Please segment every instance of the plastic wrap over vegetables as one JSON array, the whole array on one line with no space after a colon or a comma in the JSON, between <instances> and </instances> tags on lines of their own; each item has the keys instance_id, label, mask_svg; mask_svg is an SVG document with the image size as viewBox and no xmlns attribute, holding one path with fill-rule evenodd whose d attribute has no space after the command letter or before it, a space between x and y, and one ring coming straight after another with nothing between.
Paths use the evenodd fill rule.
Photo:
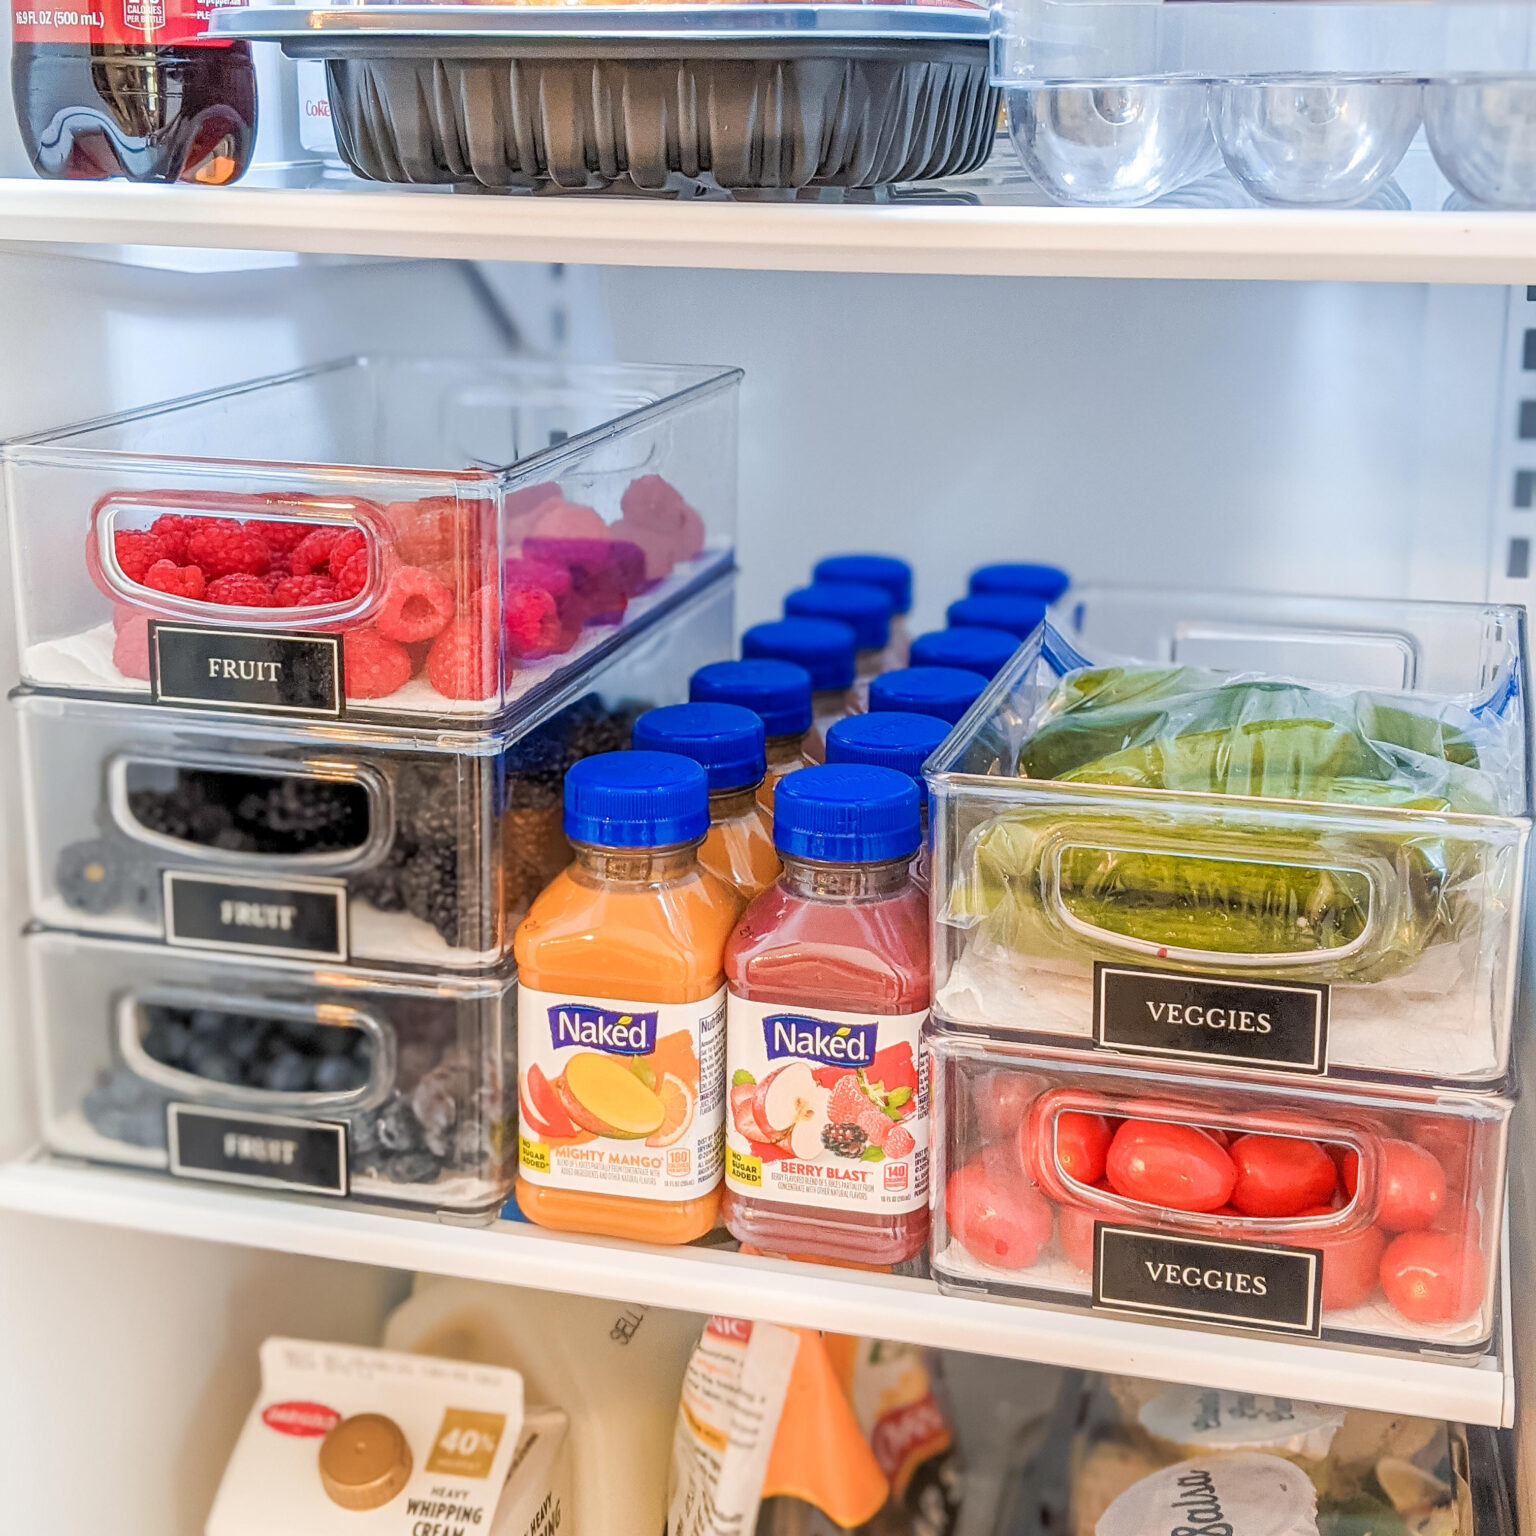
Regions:
<instances>
[{"instance_id":1,"label":"plastic wrap over vegetables","mask_svg":"<svg viewBox=\"0 0 1536 1536\"><path fill-rule=\"evenodd\" d=\"M1010 770L1041 789L969 833L944 919L1017 953L1125 960L1140 955L1158 962L1367 982L1400 972L1433 943L1453 939L1475 912L1483 856L1476 823L1459 828L1456 818L1494 816L1519 810L1524 746L1495 711L1461 702L1416 699L1192 668L1104 667L1068 671L1034 714Z\"/></svg>"}]
</instances>

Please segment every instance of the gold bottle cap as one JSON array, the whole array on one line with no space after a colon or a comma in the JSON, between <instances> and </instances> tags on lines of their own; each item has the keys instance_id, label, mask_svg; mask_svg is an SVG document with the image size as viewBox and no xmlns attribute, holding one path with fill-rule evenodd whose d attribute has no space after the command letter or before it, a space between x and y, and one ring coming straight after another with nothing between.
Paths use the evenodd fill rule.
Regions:
<instances>
[{"instance_id":1,"label":"gold bottle cap","mask_svg":"<svg viewBox=\"0 0 1536 1536\"><path fill-rule=\"evenodd\" d=\"M382 1414L364 1413L339 1421L327 1434L319 1449L319 1472L326 1493L336 1505L355 1512L381 1507L397 1495L404 1487L411 1474L413 1463L409 1446L397 1423Z\"/></svg>"}]
</instances>

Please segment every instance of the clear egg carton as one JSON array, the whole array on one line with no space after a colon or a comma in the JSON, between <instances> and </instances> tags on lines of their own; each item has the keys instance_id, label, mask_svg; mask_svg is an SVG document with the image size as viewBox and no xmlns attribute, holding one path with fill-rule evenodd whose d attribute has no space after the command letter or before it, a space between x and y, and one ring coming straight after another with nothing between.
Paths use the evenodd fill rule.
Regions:
<instances>
[{"instance_id":1,"label":"clear egg carton","mask_svg":"<svg viewBox=\"0 0 1536 1536\"><path fill-rule=\"evenodd\" d=\"M1435 162L1462 205L1502 208L1536 207L1536 8L1523 3L1302 0L1277 6L1244 0L994 0L993 81L1005 87L1009 134L1026 168L1050 200L1071 205L1122 207L1148 205L1225 169L1249 199L1271 207L1351 207L1380 199L1422 127Z\"/></svg>"},{"instance_id":2,"label":"clear egg carton","mask_svg":"<svg viewBox=\"0 0 1536 1536\"><path fill-rule=\"evenodd\" d=\"M569 862L561 805L564 771L585 755L627 748L634 719L647 708L684 700L691 671L729 651L733 579L727 576L589 669L561 706L506 733L396 731L361 725L305 726L30 692L15 696L23 763L31 914L49 927L150 939L196 949L408 968L486 968L509 956L516 924L543 886Z\"/></svg>"},{"instance_id":3,"label":"clear egg carton","mask_svg":"<svg viewBox=\"0 0 1536 1536\"><path fill-rule=\"evenodd\" d=\"M228 1184L400 1204L491 1218L510 1193L515 1140L514 981L510 973L455 979L179 953L152 945L38 931L23 941L32 999L41 1125L46 1146L54 1154Z\"/></svg>"}]
</instances>

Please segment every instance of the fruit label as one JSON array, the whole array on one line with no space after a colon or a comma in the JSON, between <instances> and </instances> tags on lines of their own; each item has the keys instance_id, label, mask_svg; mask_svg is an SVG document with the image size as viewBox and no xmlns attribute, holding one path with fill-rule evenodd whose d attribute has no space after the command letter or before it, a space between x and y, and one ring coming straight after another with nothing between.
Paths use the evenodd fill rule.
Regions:
<instances>
[{"instance_id":1,"label":"fruit label","mask_svg":"<svg viewBox=\"0 0 1536 1536\"><path fill-rule=\"evenodd\" d=\"M1233 1065L1314 1075L1326 1072L1329 990L1325 984L1241 980L1118 966L1100 962L1095 965L1094 1038L1101 1047L1142 1055L1207 1060Z\"/></svg>"},{"instance_id":2,"label":"fruit label","mask_svg":"<svg viewBox=\"0 0 1536 1536\"><path fill-rule=\"evenodd\" d=\"M113 43L118 44L187 42L207 35L210 15L216 10L245 4L245 0L88 0L80 7L62 9L25 3L12 5L13 40L18 43Z\"/></svg>"},{"instance_id":3,"label":"fruit label","mask_svg":"<svg viewBox=\"0 0 1536 1536\"><path fill-rule=\"evenodd\" d=\"M929 1139L926 1060L918 1041L927 1013L881 1015L822 1010L811 1012L749 1001L732 993L728 1002L728 1098L726 1180L733 1192L770 1201L902 1214L927 1205Z\"/></svg>"},{"instance_id":4,"label":"fruit label","mask_svg":"<svg viewBox=\"0 0 1536 1536\"><path fill-rule=\"evenodd\" d=\"M341 636L334 634L235 630L150 620L148 634L151 698L157 704L221 711L250 711L336 718L343 714Z\"/></svg>"},{"instance_id":5,"label":"fruit label","mask_svg":"<svg viewBox=\"0 0 1536 1536\"><path fill-rule=\"evenodd\" d=\"M179 1176L264 1188L293 1189L344 1196L349 1192L347 1127L342 1123L297 1119L246 1112L223 1111L180 1102L167 1105L167 1133L170 1172Z\"/></svg>"},{"instance_id":6,"label":"fruit label","mask_svg":"<svg viewBox=\"0 0 1536 1536\"><path fill-rule=\"evenodd\" d=\"M1093 1306L1136 1313L1316 1337L1321 1331L1322 1254L1320 1250L1180 1237L1157 1231L1096 1223L1094 1233Z\"/></svg>"},{"instance_id":7,"label":"fruit label","mask_svg":"<svg viewBox=\"0 0 1536 1536\"><path fill-rule=\"evenodd\" d=\"M345 961L348 957L348 929L345 885L339 881L278 882L250 878L234 879L184 870L167 870L162 873L166 943L180 947L248 951L277 956Z\"/></svg>"},{"instance_id":8,"label":"fruit label","mask_svg":"<svg viewBox=\"0 0 1536 1536\"><path fill-rule=\"evenodd\" d=\"M687 1005L576 997L521 986L518 998L520 1089L519 1176L537 1185L668 1201L688 1201L718 1186L721 1170L726 991Z\"/></svg>"}]
</instances>

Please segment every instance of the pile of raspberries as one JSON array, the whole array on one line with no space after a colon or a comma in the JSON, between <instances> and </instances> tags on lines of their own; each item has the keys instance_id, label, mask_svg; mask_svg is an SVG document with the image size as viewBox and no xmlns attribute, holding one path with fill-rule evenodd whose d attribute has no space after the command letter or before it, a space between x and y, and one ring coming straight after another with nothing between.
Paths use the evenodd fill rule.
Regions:
<instances>
[{"instance_id":1,"label":"pile of raspberries","mask_svg":"<svg viewBox=\"0 0 1536 1536\"><path fill-rule=\"evenodd\" d=\"M380 516L387 536L347 524L162 514L144 529L118 529L113 536L117 567L128 583L183 600L172 612L187 614L186 605L292 611L292 628L343 632L346 695L355 700L384 699L420 675L446 699L491 699L518 664L569 651L587 624L618 624L631 598L652 588L704 548L705 525L676 489L658 475L633 479L620 499L621 518L610 526L593 508L567 501L555 483L515 492L504 503L497 579L497 503L442 496L387 504ZM114 663L126 677L149 677L147 621L166 608L146 597L145 608L124 603L114 591Z\"/></svg>"}]
</instances>

